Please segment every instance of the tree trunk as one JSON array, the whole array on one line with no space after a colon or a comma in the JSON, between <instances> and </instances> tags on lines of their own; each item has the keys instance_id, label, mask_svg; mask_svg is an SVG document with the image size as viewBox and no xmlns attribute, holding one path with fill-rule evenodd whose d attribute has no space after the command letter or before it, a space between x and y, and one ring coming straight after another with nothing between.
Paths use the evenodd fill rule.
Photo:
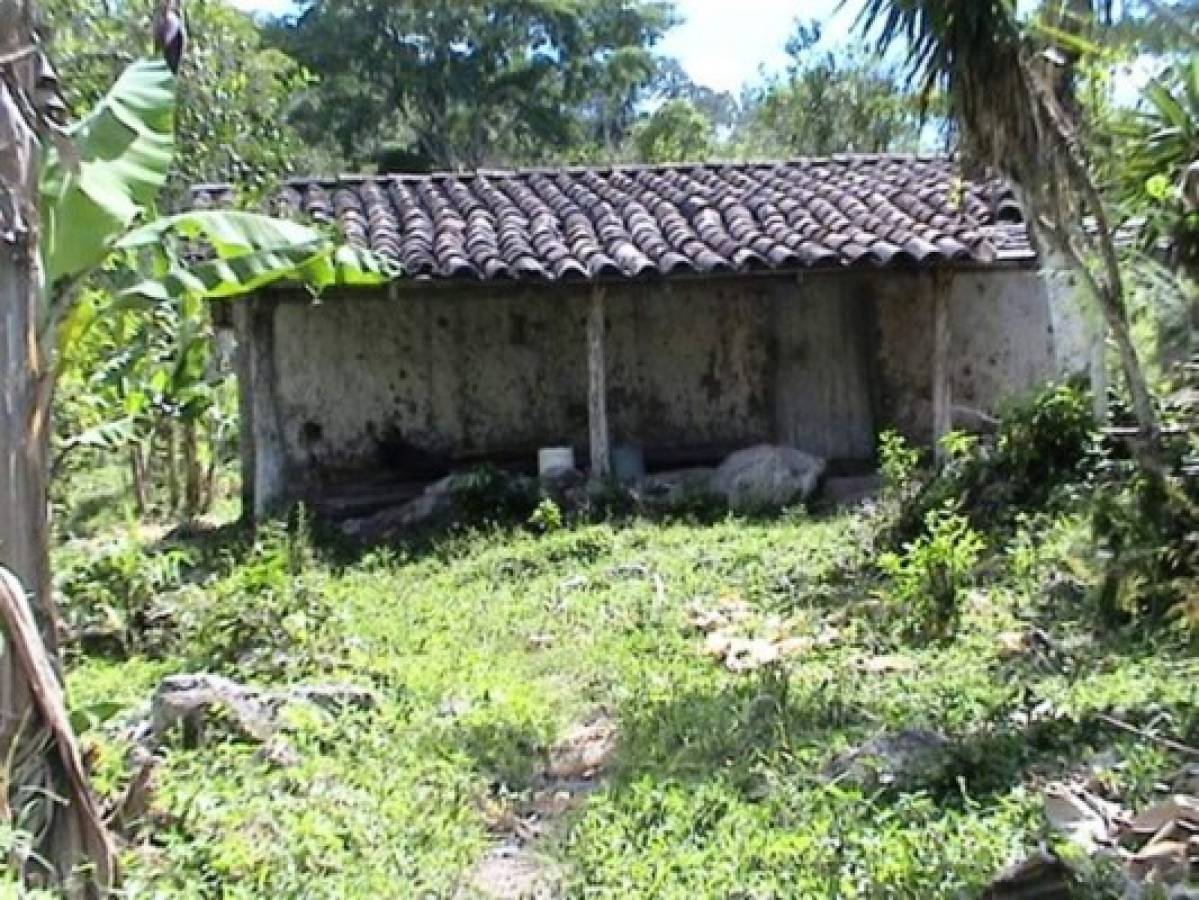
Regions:
<instances>
[{"instance_id":1,"label":"tree trunk","mask_svg":"<svg viewBox=\"0 0 1199 900\"><path fill-rule=\"evenodd\" d=\"M178 469L177 434L174 421L167 421L163 427L165 434L164 450L168 491L169 512L174 513L180 508L180 483Z\"/></svg>"},{"instance_id":2,"label":"tree trunk","mask_svg":"<svg viewBox=\"0 0 1199 900\"><path fill-rule=\"evenodd\" d=\"M202 483L204 474L199 455L198 439L196 422L191 418L181 423L181 445L184 482L184 516L190 520L201 512Z\"/></svg>"},{"instance_id":3,"label":"tree trunk","mask_svg":"<svg viewBox=\"0 0 1199 900\"><path fill-rule=\"evenodd\" d=\"M129 454L136 507L139 517L144 517L147 511L147 488L145 455L143 449L136 443L129 448Z\"/></svg>"},{"instance_id":4,"label":"tree trunk","mask_svg":"<svg viewBox=\"0 0 1199 900\"><path fill-rule=\"evenodd\" d=\"M41 399L50 386L39 348L38 326L46 308L38 245L37 183L39 167L38 140L26 116L36 67L36 52L25 55L22 39L32 40L31 31L21 27L32 20L32 11L20 0L0 0L0 57L17 56L19 60L0 66L0 564L10 569L33 595L33 606L40 633L52 654L57 647L48 560L47 486L49 425Z\"/></svg>"},{"instance_id":5,"label":"tree trunk","mask_svg":"<svg viewBox=\"0 0 1199 900\"><path fill-rule=\"evenodd\" d=\"M41 53L36 41L34 0L0 0L0 613L0 777L0 825L30 834L33 854L17 861L25 885L54 887L70 898L107 896L116 874L113 850L88 789L66 713L58 669L57 622L50 581L47 505L48 449L53 375L43 349L50 346L45 283L41 266L38 199L40 111L37 107Z\"/></svg>"}]
</instances>

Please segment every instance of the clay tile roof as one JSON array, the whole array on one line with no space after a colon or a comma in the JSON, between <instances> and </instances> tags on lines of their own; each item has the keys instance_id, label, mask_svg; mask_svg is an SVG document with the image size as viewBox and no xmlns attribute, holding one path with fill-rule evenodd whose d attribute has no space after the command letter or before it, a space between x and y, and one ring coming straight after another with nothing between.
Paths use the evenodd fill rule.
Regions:
<instances>
[{"instance_id":1,"label":"clay tile roof","mask_svg":"<svg viewBox=\"0 0 1199 900\"><path fill-rule=\"evenodd\" d=\"M398 262L407 278L566 281L842 267L927 267L958 264L985 265L1032 262L1035 255L1019 203L1010 187L1001 181L961 181L957 166L948 158L889 155L841 155L830 158L767 162L654 166L578 167L290 180L270 206L277 213L337 222L348 240ZM228 186L204 185L192 189L197 206L227 203Z\"/></svg>"}]
</instances>

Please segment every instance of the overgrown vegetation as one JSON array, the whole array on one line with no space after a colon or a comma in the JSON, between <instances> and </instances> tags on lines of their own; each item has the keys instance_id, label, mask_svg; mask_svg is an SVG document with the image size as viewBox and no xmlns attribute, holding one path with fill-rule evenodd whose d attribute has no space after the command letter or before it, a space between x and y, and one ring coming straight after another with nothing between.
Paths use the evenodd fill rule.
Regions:
<instances>
[{"instance_id":1,"label":"overgrown vegetation","mask_svg":"<svg viewBox=\"0 0 1199 900\"><path fill-rule=\"evenodd\" d=\"M284 730L300 761L281 769L238 741L167 752L148 828L126 853L131 887L169 897L209 891L228 896L378 896L401 883L414 894L450 894L483 853L532 807L546 748L575 724L603 709L619 723L619 750L598 793L553 825L540 850L567 866L570 896L722 896L745 890L757 896L954 896L976 892L1020 849L1050 836L1040 817L1040 782L1094 765L1121 796L1146 798L1177 761L1160 745L1111 729L1098 716L1110 713L1192 744L1199 736L1199 673L1178 634L1107 627L1069 561L1090 542L1087 501L1079 493L1048 510L1032 510L981 540L960 514L935 515L927 533L876 574L862 530L878 526L857 514L758 522L569 524L543 502L531 528L496 527L344 558L315 546L302 520L250 540L231 531L147 542L132 535L110 554L70 543L58 553L69 611L93 609L96 595L138 597L150 581L178 631L163 642L152 627L121 654L82 653L71 668L77 707L96 711L86 738L96 746L97 783L113 796L128 779L120 724L166 674L203 668L256 684L344 681L375 689L381 704L373 714L310 712L288 720ZM919 790L875 792L822 775L839 752L887 729L933 728L949 739L949 767ZM811 642L808 650L751 673L730 672L704 655L688 611L733 598L757 621ZM1012 642L1035 632L1051 644Z\"/></svg>"}]
</instances>

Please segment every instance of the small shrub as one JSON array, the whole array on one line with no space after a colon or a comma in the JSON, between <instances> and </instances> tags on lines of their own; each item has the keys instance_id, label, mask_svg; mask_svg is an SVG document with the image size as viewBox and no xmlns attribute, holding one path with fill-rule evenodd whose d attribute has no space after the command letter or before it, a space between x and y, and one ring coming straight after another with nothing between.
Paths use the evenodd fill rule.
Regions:
<instances>
[{"instance_id":1,"label":"small shrub","mask_svg":"<svg viewBox=\"0 0 1199 900\"><path fill-rule=\"evenodd\" d=\"M541 533L549 533L560 531L564 526L564 517L561 507L552 499L546 498L541 501L528 519L529 526L534 530Z\"/></svg>"},{"instance_id":2,"label":"small shrub","mask_svg":"<svg viewBox=\"0 0 1199 900\"><path fill-rule=\"evenodd\" d=\"M888 596L909 618L911 631L931 636L951 634L956 629L960 616L960 594L969 584L985 545L981 535L972 528L967 519L949 505L927 513L925 524L925 535L905 545L902 552L887 552L879 556L878 567L890 580Z\"/></svg>"},{"instance_id":3,"label":"small shrub","mask_svg":"<svg viewBox=\"0 0 1199 900\"><path fill-rule=\"evenodd\" d=\"M1099 486L1094 495L1091 520L1095 557L1100 564L1092 581L1099 614L1110 624L1123 624L1141 619L1156 620L1169 616L1190 633L1199 635L1199 503L1194 482L1179 478L1158 479L1138 470L1130 477Z\"/></svg>"},{"instance_id":4,"label":"small shrub","mask_svg":"<svg viewBox=\"0 0 1199 900\"><path fill-rule=\"evenodd\" d=\"M161 652L175 627L168 596L183 585L185 570L194 564L193 554L177 549L155 552L130 539L90 557L68 572L61 585L66 602L63 610L71 632L85 651L123 656L134 653Z\"/></svg>"},{"instance_id":5,"label":"small shrub","mask_svg":"<svg viewBox=\"0 0 1199 900\"><path fill-rule=\"evenodd\" d=\"M214 580L188 605L184 644L195 665L220 669L236 668L243 674L269 676L299 675L323 669L325 638L334 632L331 626L336 613L336 603L323 588L318 572L313 571L314 558L303 517L292 532L282 525L266 526L244 558L226 560L230 575Z\"/></svg>"},{"instance_id":6,"label":"small shrub","mask_svg":"<svg viewBox=\"0 0 1199 900\"><path fill-rule=\"evenodd\" d=\"M1003 418L997 438L994 464L997 474L1009 480L1017 488L1018 496L1026 503L1043 499L1056 481L1077 475L1093 446L1096 427L1089 395L1081 387L1071 384L1054 384L1045 388L1028 402L1013 406Z\"/></svg>"},{"instance_id":7,"label":"small shrub","mask_svg":"<svg viewBox=\"0 0 1199 900\"><path fill-rule=\"evenodd\" d=\"M995 435L988 440L954 431L942 440L947 455L937 472L922 482L916 475L909 451L894 443L884 443L881 452L885 481L889 467L908 478L909 486L894 504L883 540L893 546L923 535L929 512L954 503L976 528L994 530L1011 526L1021 511L1040 510L1050 503L1059 487L1084 480L1095 458L1096 435L1088 392L1072 384L1053 384L1007 412Z\"/></svg>"},{"instance_id":8,"label":"small shrub","mask_svg":"<svg viewBox=\"0 0 1199 900\"><path fill-rule=\"evenodd\" d=\"M462 474L454 476L451 489L458 516L463 522L478 523L489 522L494 523L526 521L533 512L537 503L536 483L528 479L517 478L493 465L482 465Z\"/></svg>"},{"instance_id":9,"label":"small shrub","mask_svg":"<svg viewBox=\"0 0 1199 900\"><path fill-rule=\"evenodd\" d=\"M890 496L900 497L908 493L912 487L920 464L922 455L919 449L912 447L902 435L893 430L886 430L879 437L879 452L880 468L885 488Z\"/></svg>"}]
</instances>

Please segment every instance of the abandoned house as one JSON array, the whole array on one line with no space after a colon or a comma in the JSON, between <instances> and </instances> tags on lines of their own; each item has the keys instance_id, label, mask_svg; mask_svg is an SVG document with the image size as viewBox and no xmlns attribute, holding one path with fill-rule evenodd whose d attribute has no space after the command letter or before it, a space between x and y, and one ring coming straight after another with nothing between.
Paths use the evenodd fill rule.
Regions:
<instances>
[{"instance_id":1,"label":"abandoned house","mask_svg":"<svg viewBox=\"0 0 1199 900\"><path fill-rule=\"evenodd\" d=\"M1061 373L1086 369L1092 341L1071 289L1046 271L1014 194L1003 182L963 182L950 159L851 155L771 163L541 169L291 181L278 201L282 212L337 223L348 239L398 262L404 272L388 287L327 292L317 303L302 289L270 289L232 308L239 338L244 474L248 498L258 513L296 498L312 502L363 486L427 481L480 461L535 469L539 447L571 446L593 472L607 473L612 446L636 447L649 469L712 464L733 450L764 442L791 445L847 469L873 460L878 432L892 427L928 446L936 435L994 413L1009 397ZM222 186L196 188L199 205L224 203Z\"/></svg>"}]
</instances>

